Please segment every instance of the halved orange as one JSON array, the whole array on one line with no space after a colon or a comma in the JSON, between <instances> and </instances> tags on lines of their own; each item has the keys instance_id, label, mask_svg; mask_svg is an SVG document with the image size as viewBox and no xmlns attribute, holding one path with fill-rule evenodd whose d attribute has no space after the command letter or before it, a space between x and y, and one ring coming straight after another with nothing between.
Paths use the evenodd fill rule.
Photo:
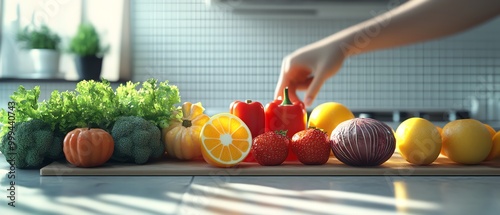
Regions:
<instances>
[{"instance_id":1,"label":"halved orange","mask_svg":"<svg viewBox=\"0 0 500 215\"><path fill-rule=\"evenodd\" d=\"M220 113L211 117L210 119L203 127L200 134L202 143L201 149L204 160L211 165L219 167L231 167L236 165L242 161L247 156L251 149L252 141L251 133L248 127L241 119L234 115L227 113Z\"/></svg>"}]
</instances>

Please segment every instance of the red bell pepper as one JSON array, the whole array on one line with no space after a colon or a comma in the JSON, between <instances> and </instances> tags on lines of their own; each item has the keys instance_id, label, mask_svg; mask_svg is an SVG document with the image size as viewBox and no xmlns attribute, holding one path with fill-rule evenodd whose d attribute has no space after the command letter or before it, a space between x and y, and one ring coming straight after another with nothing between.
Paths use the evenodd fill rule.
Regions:
<instances>
[{"instance_id":1,"label":"red bell pepper","mask_svg":"<svg viewBox=\"0 0 500 215\"><path fill-rule=\"evenodd\" d=\"M249 100L244 101L246 102L238 101L233 102L230 106L230 113L238 117L246 124L250 131L252 135L252 139L265 132L265 121L264 108L262 104L258 102L253 102ZM243 161L248 162L256 162L251 152Z\"/></svg>"},{"instance_id":2,"label":"red bell pepper","mask_svg":"<svg viewBox=\"0 0 500 215\"><path fill-rule=\"evenodd\" d=\"M265 131L277 131L281 130L286 131L287 136L290 140L294 134L298 132L306 129L307 121L307 113L305 107L303 103L299 101L291 102L288 95L288 88L284 88L283 100L276 100L266 105L265 110ZM286 161L296 161L298 160L296 156L292 151L289 147L289 153Z\"/></svg>"}]
</instances>

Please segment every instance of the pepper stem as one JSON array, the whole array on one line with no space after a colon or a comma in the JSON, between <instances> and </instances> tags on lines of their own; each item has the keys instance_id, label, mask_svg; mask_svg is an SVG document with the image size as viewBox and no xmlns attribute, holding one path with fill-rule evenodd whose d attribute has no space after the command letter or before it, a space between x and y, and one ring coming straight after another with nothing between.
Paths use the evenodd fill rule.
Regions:
<instances>
[{"instance_id":1,"label":"pepper stem","mask_svg":"<svg viewBox=\"0 0 500 215\"><path fill-rule=\"evenodd\" d=\"M291 105L294 104L290 101L288 93L288 87L285 87L283 95L283 103L282 101L281 105Z\"/></svg>"},{"instance_id":2,"label":"pepper stem","mask_svg":"<svg viewBox=\"0 0 500 215\"><path fill-rule=\"evenodd\" d=\"M246 102L248 104L252 103L252 100L248 99L244 102Z\"/></svg>"}]
</instances>

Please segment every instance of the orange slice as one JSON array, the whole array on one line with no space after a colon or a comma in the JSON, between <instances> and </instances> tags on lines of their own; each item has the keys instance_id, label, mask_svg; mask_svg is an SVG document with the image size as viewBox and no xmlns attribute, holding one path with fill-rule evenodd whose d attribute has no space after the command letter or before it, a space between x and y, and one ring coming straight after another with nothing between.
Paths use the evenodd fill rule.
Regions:
<instances>
[{"instance_id":1,"label":"orange slice","mask_svg":"<svg viewBox=\"0 0 500 215\"><path fill-rule=\"evenodd\" d=\"M227 113L222 113L212 116L210 119L203 127L200 134L202 143L202 155L206 162L214 166L221 167L231 167L236 165L242 161L247 156L251 149L252 139L250 131L246 124L241 119L234 115Z\"/></svg>"}]
</instances>

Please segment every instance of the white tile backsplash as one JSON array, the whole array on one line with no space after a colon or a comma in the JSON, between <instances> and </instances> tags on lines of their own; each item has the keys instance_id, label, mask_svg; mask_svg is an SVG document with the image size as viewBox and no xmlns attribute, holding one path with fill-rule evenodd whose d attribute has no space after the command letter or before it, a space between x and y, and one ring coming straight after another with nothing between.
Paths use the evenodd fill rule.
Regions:
<instances>
[{"instance_id":1,"label":"white tile backsplash","mask_svg":"<svg viewBox=\"0 0 500 215\"><path fill-rule=\"evenodd\" d=\"M282 58L299 47L329 35L358 22L363 19L282 19L244 18L226 11L207 8L201 0L132 0L133 24L133 81L142 81L152 77L169 81L179 87L182 101L202 102L206 108L216 110L226 110L232 101L248 99L260 101L265 104L272 100L281 65ZM480 104L485 104L488 96L500 99L500 17L485 24L454 36L415 45L365 54L348 59L337 75L326 82L312 107L327 101L341 102L353 110L362 109L385 109L389 110L413 108L438 109L466 109L470 107L470 97L475 96L481 100ZM0 107L4 107L11 92L15 90L18 84L0 82ZM46 90L74 88L74 83L60 83L54 84L40 83Z\"/></svg>"}]
</instances>

